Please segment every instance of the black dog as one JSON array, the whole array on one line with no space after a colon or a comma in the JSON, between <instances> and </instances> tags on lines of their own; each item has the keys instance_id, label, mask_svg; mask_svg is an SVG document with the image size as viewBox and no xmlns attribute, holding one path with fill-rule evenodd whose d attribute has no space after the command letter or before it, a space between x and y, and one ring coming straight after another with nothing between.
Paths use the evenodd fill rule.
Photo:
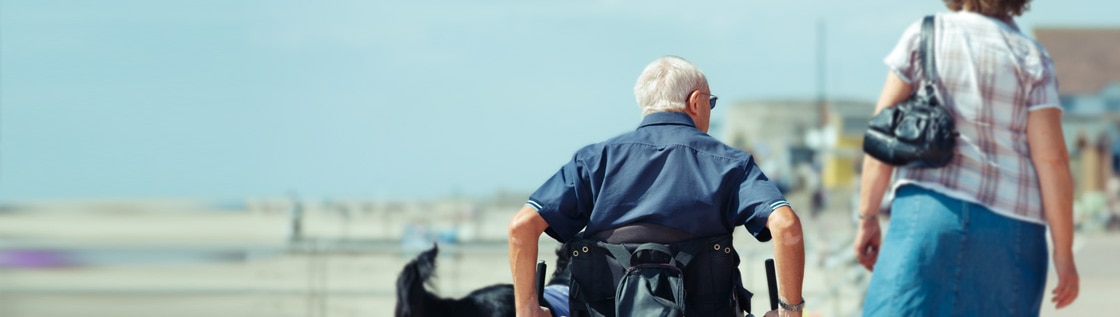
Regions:
<instances>
[{"instance_id":1,"label":"black dog","mask_svg":"<svg viewBox=\"0 0 1120 317\"><path fill-rule=\"evenodd\" d=\"M459 299L441 297L427 290L425 286L430 283L435 271L435 262L438 252L438 246L434 246L405 265L397 280L397 302L395 310L395 317L459 316L466 317L515 316L514 292L512 284L497 284L478 289ZM567 286L570 278L568 267L569 255L563 245L556 250L558 258L555 271L547 285L560 285Z\"/></svg>"}]
</instances>

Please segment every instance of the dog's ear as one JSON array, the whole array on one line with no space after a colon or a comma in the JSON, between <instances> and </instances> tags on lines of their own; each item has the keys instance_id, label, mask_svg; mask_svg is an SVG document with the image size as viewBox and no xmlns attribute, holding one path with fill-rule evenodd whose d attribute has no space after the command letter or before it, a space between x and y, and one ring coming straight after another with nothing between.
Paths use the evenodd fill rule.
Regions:
<instances>
[{"instance_id":1,"label":"dog's ear","mask_svg":"<svg viewBox=\"0 0 1120 317\"><path fill-rule=\"evenodd\" d=\"M565 243L558 245L555 251L558 259L559 259L568 255L567 247L568 243Z\"/></svg>"}]
</instances>

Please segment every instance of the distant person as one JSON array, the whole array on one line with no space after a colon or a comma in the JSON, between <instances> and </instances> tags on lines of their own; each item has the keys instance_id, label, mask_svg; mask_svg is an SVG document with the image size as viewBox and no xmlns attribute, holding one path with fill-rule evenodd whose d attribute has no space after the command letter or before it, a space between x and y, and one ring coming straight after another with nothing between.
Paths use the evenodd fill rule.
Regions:
<instances>
[{"instance_id":1,"label":"distant person","mask_svg":"<svg viewBox=\"0 0 1120 317\"><path fill-rule=\"evenodd\" d=\"M867 155L864 160L859 209L861 219L854 246L859 262L873 272L863 309L864 316L1038 316L1041 307L1047 275L1047 225L1055 248L1052 257L1058 281L1051 300L1059 309L1072 303L1079 294L1079 278L1073 257L1072 192L1073 184L1060 119L1062 113L1052 61L1042 46L1020 31L1012 18L1025 11L1030 0L944 0L951 13L935 14L935 47L932 53L939 79L940 101L953 114L959 134L954 158L948 166L930 169L894 168ZM905 100L919 85L924 72L918 56L921 20L908 26L897 46L884 59L890 69L876 111ZM893 191L889 231L883 239L877 217L887 187Z\"/></svg>"},{"instance_id":2,"label":"distant person","mask_svg":"<svg viewBox=\"0 0 1120 317\"><path fill-rule=\"evenodd\" d=\"M1106 227L1107 230L1120 231L1120 177L1113 175L1106 181L1106 191L1107 197L1106 204L1108 212Z\"/></svg>"},{"instance_id":3,"label":"distant person","mask_svg":"<svg viewBox=\"0 0 1120 317\"><path fill-rule=\"evenodd\" d=\"M692 316L741 316L742 304L730 299L748 300L744 293L731 291L742 289L737 266L739 260L729 241L733 229L741 226L762 242L773 237L782 308L767 315L800 316L804 302L801 291L804 265L804 247L800 220L776 186L762 173L749 153L728 146L708 135L711 111L716 101L705 77L695 65L681 58L670 56L658 59L649 64L638 78L634 91L644 117L636 130L583 148L551 178L535 191L510 223L510 261L515 289L518 316L548 316L547 310L539 306L533 280L539 237L543 231L560 242L583 239L593 239L607 243L679 243L726 236L728 241L704 249L724 258L712 261L710 269L696 269L700 275L685 275L686 294L690 294L687 311ZM614 316L613 303L576 303L577 294L573 294L572 315L581 316L579 310L592 306L591 315ZM595 284L582 289L610 295L616 301L625 301L633 298L614 298L612 285ZM689 288L689 280L713 288L725 284L709 296L703 291ZM573 263L584 261L598 252L593 246L580 253L583 257L573 256ZM573 267L572 279L580 281L580 272ZM609 274L594 283L611 283ZM725 259L727 266L716 265ZM574 252L582 249L573 245Z\"/></svg>"},{"instance_id":4,"label":"distant person","mask_svg":"<svg viewBox=\"0 0 1120 317\"><path fill-rule=\"evenodd\" d=\"M303 205L297 197L292 199L293 204L290 210L290 218L288 238L293 242L303 240L303 232L302 227L304 214Z\"/></svg>"}]
</instances>

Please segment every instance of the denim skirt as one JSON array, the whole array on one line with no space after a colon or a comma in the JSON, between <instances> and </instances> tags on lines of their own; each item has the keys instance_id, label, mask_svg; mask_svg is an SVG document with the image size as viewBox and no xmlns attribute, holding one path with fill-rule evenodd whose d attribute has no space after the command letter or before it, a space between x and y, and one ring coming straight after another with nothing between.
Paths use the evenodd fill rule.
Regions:
<instances>
[{"instance_id":1,"label":"denim skirt","mask_svg":"<svg viewBox=\"0 0 1120 317\"><path fill-rule=\"evenodd\" d=\"M863 316L1038 316L1042 302L1048 265L1048 254L1044 226L999 215L981 205L956 199L916 185L904 185L897 190L892 205L890 224L873 271L863 307Z\"/></svg>"}]
</instances>

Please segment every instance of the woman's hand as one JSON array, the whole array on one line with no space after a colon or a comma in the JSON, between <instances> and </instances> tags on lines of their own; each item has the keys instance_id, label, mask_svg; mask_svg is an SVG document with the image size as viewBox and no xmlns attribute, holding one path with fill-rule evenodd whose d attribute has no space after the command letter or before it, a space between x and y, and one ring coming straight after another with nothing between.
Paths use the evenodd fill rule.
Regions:
<instances>
[{"instance_id":1,"label":"woman's hand","mask_svg":"<svg viewBox=\"0 0 1120 317\"><path fill-rule=\"evenodd\" d=\"M1054 259L1055 270L1058 278L1058 284L1052 292L1053 297L1051 301L1055 304L1058 309L1065 307L1072 303L1077 297L1079 293L1079 277L1073 257L1071 252L1063 255L1055 254Z\"/></svg>"},{"instance_id":2,"label":"woman's hand","mask_svg":"<svg viewBox=\"0 0 1120 317\"><path fill-rule=\"evenodd\" d=\"M876 218L861 220L854 242L854 247L857 259L868 271L872 271L877 260L882 242L882 237L880 225Z\"/></svg>"}]
</instances>

